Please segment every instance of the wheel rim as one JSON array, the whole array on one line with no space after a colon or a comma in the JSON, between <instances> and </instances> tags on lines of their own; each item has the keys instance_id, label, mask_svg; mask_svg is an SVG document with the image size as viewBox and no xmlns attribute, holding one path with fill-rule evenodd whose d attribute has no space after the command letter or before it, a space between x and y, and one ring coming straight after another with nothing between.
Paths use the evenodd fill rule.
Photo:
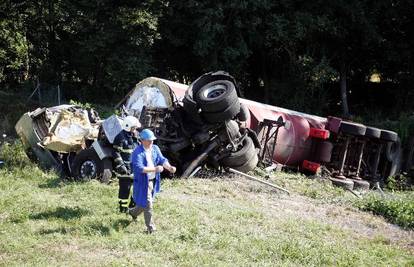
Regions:
<instances>
[{"instance_id":1,"label":"wheel rim","mask_svg":"<svg viewBox=\"0 0 414 267\"><path fill-rule=\"evenodd\" d=\"M93 161L89 160L88 160L84 162L83 162L80 169L80 175L82 179L88 178L92 178L96 176L96 165Z\"/></svg>"},{"instance_id":2,"label":"wheel rim","mask_svg":"<svg viewBox=\"0 0 414 267\"><path fill-rule=\"evenodd\" d=\"M218 84L214 85L205 89L202 93L204 98L211 100L219 97L225 93L226 92L226 88L225 85L221 84Z\"/></svg>"}]
</instances>

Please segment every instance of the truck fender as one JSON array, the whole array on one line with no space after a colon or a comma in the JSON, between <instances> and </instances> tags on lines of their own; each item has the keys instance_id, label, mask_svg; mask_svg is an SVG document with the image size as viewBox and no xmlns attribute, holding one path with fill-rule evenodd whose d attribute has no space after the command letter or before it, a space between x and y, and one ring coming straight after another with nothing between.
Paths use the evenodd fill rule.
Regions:
<instances>
[{"instance_id":1,"label":"truck fender","mask_svg":"<svg viewBox=\"0 0 414 267\"><path fill-rule=\"evenodd\" d=\"M93 148L96 152L99 158L102 160L106 158L113 158L113 149L108 147L103 146L98 140L95 140L92 145Z\"/></svg>"}]
</instances>

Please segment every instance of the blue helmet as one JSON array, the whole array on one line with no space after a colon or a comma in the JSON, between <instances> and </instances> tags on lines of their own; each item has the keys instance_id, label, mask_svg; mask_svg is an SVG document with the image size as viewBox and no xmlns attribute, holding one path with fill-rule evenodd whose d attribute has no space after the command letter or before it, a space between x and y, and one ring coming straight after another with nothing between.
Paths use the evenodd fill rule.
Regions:
<instances>
[{"instance_id":1,"label":"blue helmet","mask_svg":"<svg viewBox=\"0 0 414 267\"><path fill-rule=\"evenodd\" d=\"M152 141L157 139L154 134L150 129L145 129L141 131L139 136L140 136L141 141L142 140L148 140Z\"/></svg>"}]
</instances>

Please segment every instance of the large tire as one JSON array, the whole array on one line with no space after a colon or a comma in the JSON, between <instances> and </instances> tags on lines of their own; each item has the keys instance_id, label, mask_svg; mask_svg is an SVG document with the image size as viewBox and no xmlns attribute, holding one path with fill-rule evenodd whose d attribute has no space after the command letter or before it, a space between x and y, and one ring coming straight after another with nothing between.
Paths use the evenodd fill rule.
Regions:
<instances>
[{"instance_id":1,"label":"large tire","mask_svg":"<svg viewBox=\"0 0 414 267\"><path fill-rule=\"evenodd\" d=\"M110 178L109 174L110 172L112 177L112 162L108 159L105 161L101 160L93 148L87 148L89 149L82 150L76 155L73 161L71 171L72 169L72 174L75 179L81 181L86 181L92 179L103 179L106 183Z\"/></svg>"},{"instance_id":2,"label":"large tire","mask_svg":"<svg viewBox=\"0 0 414 267\"><path fill-rule=\"evenodd\" d=\"M196 145L200 145L205 143L206 142L210 140L210 134L207 132L197 132L196 134L191 137L192 142Z\"/></svg>"},{"instance_id":3,"label":"large tire","mask_svg":"<svg viewBox=\"0 0 414 267\"><path fill-rule=\"evenodd\" d=\"M385 153L386 157L389 162L394 162L399 156L400 158L401 147L401 143L399 138L397 136L397 140L394 142L388 142L385 148Z\"/></svg>"},{"instance_id":4,"label":"large tire","mask_svg":"<svg viewBox=\"0 0 414 267\"><path fill-rule=\"evenodd\" d=\"M193 122L199 125L203 125L203 121L200 115L196 102L187 94L186 94L183 99L183 108L186 113L187 117Z\"/></svg>"},{"instance_id":5,"label":"large tire","mask_svg":"<svg viewBox=\"0 0 414 267\"><path fill-rule=\"evenodd\" d=\"M330 177L332 178L329 178L334 186L340 187L349 190L353 190L354 184L354 182L348 179L344 179L334 178Z\"/></svg>"},{"instance_id":6,"label":"large tire","mask_svg":"<svg viewBox=\"0 0 414 267\"><path fill-rule=\"evenodd\" d=\"M243 164L243 165L235 167L231 167L239 171L246 173L253 170L257 165L259 161L257 153L255 153L251 159Z\"/></svg>"},{"instance_id":7,"label":"large tire","mask_svg":"<svg viewBox=\"0 0 414 267\"><path fill-rule=\"evenodd\" d=\"M401 154L397 154L399 155L391 162L388 163L390 164L387 164L384 174L384 181L388 181L386 180L391 176L393 176L400 172L401 168Z\"/></svg>"},{"instance_id":8,"label":"large tire","mask_svg":"<svg viewBox=\"0 0 414 267\"><path fill-rule=\"evenodd\" d=\"M240 110L240 105L235 87L233 83L229 81L223 80L217 80L219 81L214 81L205 85L194 95L194 99L203 112L221 112L227 109L237 101L238 106L239 105L238 109Z\"/></svg>"},{"instance_id":9,"label":"large tire","mask_svg":"<svg viewBox=\"0 0 414 267\"><path fill-rule=\"evenodd\" d=\"M366 191L369 190L370 184L368 181L360 179L351 179L349 180L353 181L354 185L354 190Z\"/></svg>"},{"instance_id":10,"label":"large tire","mask_svg":"<svg viewBox=\"0 0 414 267\"><path fill-rule=\"evenodd\" d=\"M217 72L212 72L206 73L197 78L194 82L190 84L187 90L192 94L192 96L196 95L201 88L205 85L211 82L221 80L226 80L232 82L233 84L237 84L234 78L226 72L222 71L215 71Z\"/></svg>"},{"instance_id":11,"label":"large tire","mask_svg":"<svg viewBox=\"0 0 414 267\"><path fill-rule=\"evenodd\" d=\"M218 112L203 112L202 115L206 122L211 123L219 123L224 122L224 121L233 119L239 112L240 110L240 106L237 98L237 101L233 102L228 108L222 111Z\"/></svg>"},{"instance_id":12,"label":"large tire","mask_svg":"<svg viewBox=\"0 0 414 267\"><path fill-rule=\"evenodd\" d=\"M381 130L381 132L380 139L386 141L392 142L396 142L398 138L398 134L392 131L385 130Z\"/></svg>"},{"instance_id":13,"label":"large tire","mask_svg":"<svg viewBox=\"0 0 414 267\"><path fill-rule=\"evenodd\" d=\"M366 126L363 126L365 125L349 122L341 121L339 131L344 134L358 136L364 136L366 131Z\"/></svg>"},{"instance_id":14,"label":"large tire","mask_svg":"<svg viewBox=\"0 0 414 267\"><path fill-rule=\"evenodd\" d=\"M240 104L240 111L237 115L237 119L241 122L245 122L249 120L250 118L250 113L249 109L245 106L246 105Z\"/></svg>"},{"instance_id":15,"label":"large tire","mask_svg":"<svg viewBox=\"0 0 414 267\"><path fill-rule=\"evenodd\" d=\"M376 139L380 138L381 134L381 130L377 128L371 127L366 127L366 129L365 136L369 138L373 138Z\"/></svg>"},{"instance_id":16,"label":"large tire","mask_svg":"<svg viewBox=\"0 0 414 267\"><path fill-rule=\"evenodd\" d=\"M241 149L238 151L232 153L227 157L222 159L222 164L225 166L241 166L252 158L256 152L252 139L249 137L245 137L242 144L243 145Z\"/></svg>"},{"instance_id":17,"label":"large tire","mask_svg":"<svg viewBox=\"0 0 414 267\"><path fill-rule=\"evenodd\" d=\"M35 163L38 163L38 159L34 151L31 147L29 147L25 149L25 153L30 160Z\"/></svg>"}]
</instances>

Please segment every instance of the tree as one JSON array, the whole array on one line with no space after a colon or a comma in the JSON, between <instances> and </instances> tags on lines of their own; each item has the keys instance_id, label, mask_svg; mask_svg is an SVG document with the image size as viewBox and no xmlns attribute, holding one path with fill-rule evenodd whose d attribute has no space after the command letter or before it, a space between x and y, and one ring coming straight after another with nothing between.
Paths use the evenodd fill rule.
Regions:
<instances>
[{"instance_id":1,"label":"tree","mask_svg":"<svg viewBox=\"0 0 414 267\"><path fill-rule=\"evenodd\" d=\"M0 22L0 84L5 82L9 85L21 82L27 78L27 74L29 70L28 61L28 44L23 29L22 16L15 12L14 4L11 2L2 2L0 5L0 16L3 18Z\"/></svg>"}]
</instances>

